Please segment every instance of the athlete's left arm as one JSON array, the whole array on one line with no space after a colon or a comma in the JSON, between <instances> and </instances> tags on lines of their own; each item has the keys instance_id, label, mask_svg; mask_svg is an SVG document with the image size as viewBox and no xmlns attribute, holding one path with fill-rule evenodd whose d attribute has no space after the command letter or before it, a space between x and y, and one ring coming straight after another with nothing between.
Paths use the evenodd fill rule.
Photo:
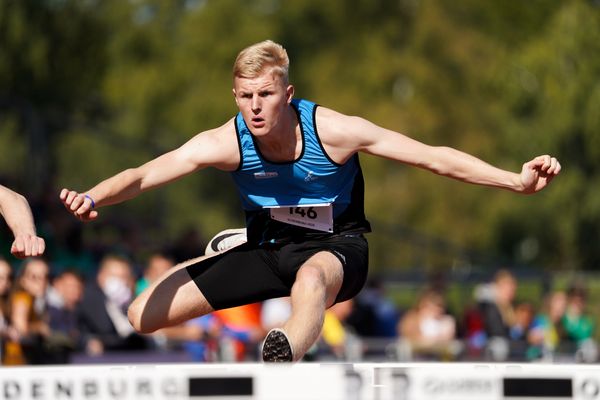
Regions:
<instances>
[{"instance_id":1,"label":"athlete's left arm","mask_svg":"<svg viewBox=\"0 0 600 400\"><path fill-rule=\"evenodd\" d=\"M440 175L475 184L501 188L522 193L534 193L544 188L561 171L561 166L557 159L548 155L539 156L523 164L521 172L515 173L495 167L474 156L450 147L442 146L430 146L397 132L380 127L363 118L344 115L328 109L320 107L317 114L318 129L327 151L335 161L345 161L354 153L359 151L425 169Z\"/></svg>"}]
</instances>

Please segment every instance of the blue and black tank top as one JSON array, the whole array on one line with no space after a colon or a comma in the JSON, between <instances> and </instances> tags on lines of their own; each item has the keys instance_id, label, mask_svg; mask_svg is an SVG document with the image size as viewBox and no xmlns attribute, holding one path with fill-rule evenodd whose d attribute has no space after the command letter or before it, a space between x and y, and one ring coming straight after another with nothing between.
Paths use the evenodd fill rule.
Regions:
<instances>
[{"instance_id":1,"label":"blue and black tank top","mask_svg":"<svg viewBox=\"0 0 600 400\"><path fill-rule=\"evenodd\" d=\"M298 158L289 162L271 162L262 155L254 138L240 113L235 117L235 125L240 153L240 163L236 171L231 172L237 186L245 213L249 241L257 243L278 243L298 239L316 238L323 235L363 233L370 232L370 226L364 215L364 183L357 153L344 164L335 163L326 153L318 135L315 118L317 105L311 101L294 99L291 104L297 115L302 136L302 149ZM270 213L271 207L306 207L317 204L332 204L333 228L329 233L274 220Z\"/></svg>"}]
</instances>

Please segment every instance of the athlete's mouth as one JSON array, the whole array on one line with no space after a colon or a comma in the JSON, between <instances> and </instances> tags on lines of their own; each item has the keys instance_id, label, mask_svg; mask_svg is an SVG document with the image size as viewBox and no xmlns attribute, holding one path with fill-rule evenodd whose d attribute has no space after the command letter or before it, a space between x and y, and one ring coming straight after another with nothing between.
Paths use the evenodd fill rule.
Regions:
<instances>
[{"instance_id":1,"label":"athlete's mouth","mask_svg":"<svg viewBox=\"0 0 600 400\"><path fill-rule=\"evenodd\" d=\"M255 126L260 126L264 125L265 121L263 118L258 117L254 117L253 119L252 117L252 124Z\"/></svg>"}]
</instances>

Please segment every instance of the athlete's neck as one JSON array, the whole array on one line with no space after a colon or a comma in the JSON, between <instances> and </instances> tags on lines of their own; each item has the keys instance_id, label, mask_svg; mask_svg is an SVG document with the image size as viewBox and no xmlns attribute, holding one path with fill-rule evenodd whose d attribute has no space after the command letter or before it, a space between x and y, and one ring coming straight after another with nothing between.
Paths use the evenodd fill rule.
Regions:
<instances>
[{"instance_id":1,"label":"athlete's neck","mask_svg":"<svg viewBox=\"0 0 600 400\"><path fill-rule=\"evenodd\" d=\"M275 129L268 134L260 137L254 137L261 152L268 160L276 162L286 162L295 160L299 156L302 149L302 137L298 120L295 110L290 104L285 111Z\"/></svg>"}]
</instances>

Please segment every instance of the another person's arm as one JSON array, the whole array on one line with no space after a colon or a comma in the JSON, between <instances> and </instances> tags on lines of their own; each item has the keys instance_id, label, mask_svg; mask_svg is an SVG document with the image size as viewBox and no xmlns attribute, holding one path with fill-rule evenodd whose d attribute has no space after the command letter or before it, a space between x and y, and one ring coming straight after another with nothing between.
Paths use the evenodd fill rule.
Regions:
<instances>
[{"instance_id":1,"label":"another person's arm","mask_svg":"<svg viewBox=\"0 0 600 400\"><path fill-rule=\"evenodd\" d=\"M236 168L239 161L239 154L232 121L219 128L199 134L177 149L162 155L138 167L125 170L101 182L88 191L81 193L73 190L61 189L60 198L67 210L83 221L88 221L97 218L98 212L93 208L119 203L133 198L146 191L174 181L197 170L210 166L226 170L231 170Z\"/></svg>"},{"instance_id":2,"label":"another person's arm","mask_svg":"<svg viewBox=\"0 0 600 400\"><path fill-rule=\"evenodd\" d=\"M14 236L14 240L11 247L11 253L17 257L22 258L41 255L45 249L45 243L43 239L37 236L34 222L30 207L25 197L5 187L0 185L0 213L6 221Z\"/></svg>"},{"instance_id":3,"label":"another person's arm","mask_svg":"<svg viewBox=\"0 0 600 400\"><path fill-rule=\"evenodd\" d=\"M521 173L514 173L498 168L464 152L448 147L427 145L397 132L382 128L362 118L348 116L320 107L317 114L320 132L326 132L324 142L334 161L343 162L356 152L360 151L425 169L435 173L469 183L506 189L516 192L529 194L542 190L561 171L561 166L557 159L548 155L539 156L523 164Z\"/></svg>"}]
</instances>

